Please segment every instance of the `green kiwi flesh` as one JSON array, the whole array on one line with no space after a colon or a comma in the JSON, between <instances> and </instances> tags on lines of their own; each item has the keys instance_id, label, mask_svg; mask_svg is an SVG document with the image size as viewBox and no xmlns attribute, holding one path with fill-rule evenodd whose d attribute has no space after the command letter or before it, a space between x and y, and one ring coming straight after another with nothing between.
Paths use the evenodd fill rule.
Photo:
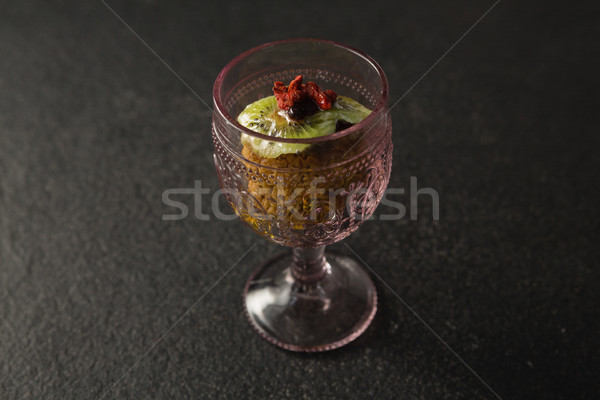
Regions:
<instances>
[{"instance_id":1,"label":"green kiwi flesh","mask_svg":"<svg viewBox=\"0 0 600 400\"><path fill-rule=\"evenodd\" d=\"M243 126L258 133L274 137L285 138L315 138L336 132L336 123L341 120L351 124L356 124L369 115L371 111L356 101L344 96L338 96L331 109L327 110L322 110L299 121L294 120L288 117L285 111L279 110L275 96L268 96L248 105L238 116L238 122ZM311 145L307 144L275 142L257 138L242 133L242 143L249 144L257 155L267 158L275 158L283 154L295 154L305 150Z\"/></svg>"}]
</instances>

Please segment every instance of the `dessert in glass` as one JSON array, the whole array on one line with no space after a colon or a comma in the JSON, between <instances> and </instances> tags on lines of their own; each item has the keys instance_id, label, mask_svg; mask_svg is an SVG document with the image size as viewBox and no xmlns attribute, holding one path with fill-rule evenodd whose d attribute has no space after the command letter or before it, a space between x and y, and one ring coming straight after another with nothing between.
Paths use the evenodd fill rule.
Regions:
<instances>
[{"instance_id":1,"label":"dessert in glass","mask_svg":"<svg viewBox=\"0 0 600 400\"><path fill-rule=\"evenodd\" d=\"M325 351L345 345L363 333L374 317L377 306L377 294L369 275L354 258L325 251L325 246L347 237L372 215L388 183L392 160L391 120L388 111L388 89L385 74L375 61L360 51L335 42L313 39L295 39L269 43L250 50L233 59L218 75L213 90L214 105L212 131L215 163L221 186L234 210L243 222L264 238L281 245L291 247L290 251L267 261L253 272L246 285L244 293L245 311L252 325L261 336L277 346L294 351Z\"/></svg>"}]
</instances>

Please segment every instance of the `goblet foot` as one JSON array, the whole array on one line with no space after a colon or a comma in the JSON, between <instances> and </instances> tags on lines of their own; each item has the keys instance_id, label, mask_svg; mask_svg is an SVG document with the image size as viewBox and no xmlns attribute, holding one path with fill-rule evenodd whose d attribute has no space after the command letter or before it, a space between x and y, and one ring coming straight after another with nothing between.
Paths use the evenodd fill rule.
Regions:
<instances>
[{"instance_id":1,"label":"goblet foot","mask_svg":"<svg viewBox=\"0 0 600 400\"><path fill-rule=\"evenodd\" d=\"M277 346L291 351L312 352L331 350L342 346L355 339L366 330L375 315L377 303L377 296L375 287L367 272L353 259L345 256L328 253L326 259L323 255L324 247L312 250L294 249L294 253L283 254L269 261L256 270L247 282L244 293L246 313L251 323L261 336ZM306 251L313 252L313 261L311 265L299 265L299 255L303 256Z\"/></svg>"}]
</instances>

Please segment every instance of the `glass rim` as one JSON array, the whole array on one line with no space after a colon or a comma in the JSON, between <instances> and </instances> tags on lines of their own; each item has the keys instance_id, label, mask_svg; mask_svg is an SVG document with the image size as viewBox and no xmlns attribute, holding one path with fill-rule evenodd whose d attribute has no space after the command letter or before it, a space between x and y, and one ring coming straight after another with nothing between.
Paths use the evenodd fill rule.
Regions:
<instances>
[{"instance_id":1,"label":"glass rim","mask_svg":"<svg viewBox=\"0 0 600 400\"><path fill-rule=\"evenodd\" d=\"M309 144L325 142L338 139L359 131L369 126L378 122L383 115L384 118L387 111L388 93L388 83L386 75L380 65L371 57L365 53L353 47L334 41L322 39L306 38L294 38L265 43L256 47L250 49L240 54L227 63L217 76L213 88L213 100L215 108L228 124L233 126L236 129L250 136L264 140L276 142ZM350 127L334 133L313 138L283 138L271 136L259 133L242 126L237 120L229 114L225 108L220 95L220 89L225 77L233 67L246 58L264 49L284 44L297 42L306 42L321 43L341 48L360 57L366 61L376 70L380 80L382 90L377 103L373 110L368 116L358 123Z\"/></svg>"}]
</instances>

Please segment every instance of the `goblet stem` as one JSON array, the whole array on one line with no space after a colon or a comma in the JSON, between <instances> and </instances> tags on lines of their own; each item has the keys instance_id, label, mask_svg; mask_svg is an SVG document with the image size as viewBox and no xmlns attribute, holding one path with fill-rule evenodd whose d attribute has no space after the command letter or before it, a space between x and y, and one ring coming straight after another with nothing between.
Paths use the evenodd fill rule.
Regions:
<instances>
[{"instance_id":1,"label":"goblet stem","mask_svg":"<svg viewBox=\"0 0 600 400\"><path fill-rule=\"evenodd\" d=\"M326 260L324 253L325 246L314 248L294 248L292 254L288 252L266 262L252 274L246 285L245 292L245 306L248 318L256 330L266 339L278 346L292 351L324 351L339 347L353 340L365 330L373 318L376 310L377 298L375 287L366 271L354 260L346 256L329 253Z\"/></svg>"},{"instance_id":2,"label":"goblet stem","mask_svg":"<svg viewBox=\"0 0 600 400\"><path fill-rule=\"evenodd\" d=\"M327 263L325 256L325 246L321 246L316 248L293 248L293 262L291 270L294 280L301 285L310 285L318 282L324 279L324 278L332 267Z\"/></svg>"}]
</instances>

